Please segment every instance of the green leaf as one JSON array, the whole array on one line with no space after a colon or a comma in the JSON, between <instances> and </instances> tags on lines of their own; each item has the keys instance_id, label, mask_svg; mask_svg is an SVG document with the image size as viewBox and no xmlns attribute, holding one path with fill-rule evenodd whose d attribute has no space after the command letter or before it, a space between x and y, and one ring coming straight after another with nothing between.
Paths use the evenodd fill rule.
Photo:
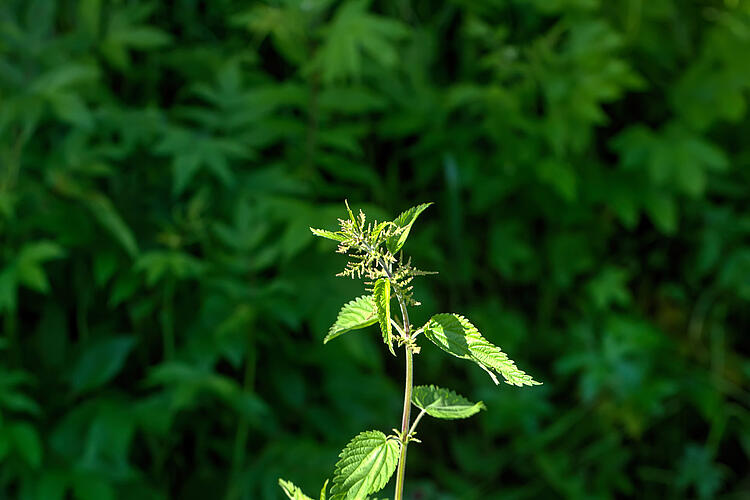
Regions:
<instances>
[{"instance_id":1,"label":"green leaf","mask_svg":"<svg viewBox=\"0 0 750 500\"><path fill-rule=\"evenodd\" d=\"M199 275L205 271L205 267L204 263L190 254L179 250L164 251L154 250L142 254L132 268L137 271L144 271L146 274L146 284L151 287L161 280L172 278L179 280L193 278Z\"/></svg>"},{"instance_id":2,"label":"green leaf","mask_svg":"<svg viewBox=\"0 0 750 500\"><path fill-rule=\"evenodd\" d=\"M646 197L645 202L645 208L655 226L661 231L666 234L674 234L678 227L679 216L677 203L672 196L664 194L653 194Z\"/></svg>"},{"instance_id":3,"label":"green leaf","mask_svg":"<svg viewBox=\"0 0 750 500\"><path fill-rule=\"evenodd\" d=\"M42 474L36 485L36 498L48 500L64 500L67 487L67 479L66 474L55 471L47 471Z\"/></svg>"},{"instance_id":4,"label":"green leaf","mask_svg":"<svg viewBox=\"0 0 750 500\"><path fill-rule=\"evenodd\" d=\"M352 211L348 203L348 200L345 200L345 205L347 209L350 220L356 224L357 222L357 220Z\"/></svg>"},{"instance_id":5,"label":"green leaf","mask_svg":"<svg viewBox=\"0 0 750 500\"><path fill-rule=\"evenodd\" d=\"M386 242L387 249L394 254L398 252L404 245L409 235L410 230L414 222L423 211L433 203L429 202L413 207L401 213L393 222L396 227L395 232L390 236Z\"/></svg>"},{"instance_id":6,"label":"green leaf","mask_svg":"<svg viewBox=\"0 0 750 500\"><path fill-rule=\"evenodd\" d=\"M162 47L171 43L172 39L171 35L159 29L148 26L129 26L116 30L111 30L107 41L131 47L129 48L144 50Z\"/></svg>"},{"instance_id":7,"label":"green leaf","mask_svg":"<svg viewBox=\"0 0 750 500\"><path fill-rule=\"evenodd\" d=\"M43 240L26 245L19 251L18 262L26 262L41 263L50 260L62 257L65 252L58 244L47 240Z\"/></svg>"},{"instance_id":8,"label":"green leaf","mask_svg":"<svg viewBox=\"0 0 750 500\"><path fill-rule=\"evenodd\" d=\"M351 330L364 328L373 324L378 321L378 317L373 296L369 295L367 296L362 296L349 302L343 306L339 312L335 323L330 327L328 335L324 339L324 344L337 337Z\"/></svg>"},{"instance_id":9,"label":"green leaf","mask_svg":"<svg viewBox=\"0 0 750 500\"><path fill-rule=\"evenodd\" d=\"M364 431L350 441L340 455L340 459L336 465L331 492L331 500L356 500L365 499L367 495L379 491L387 484L397 465L400 449L400 443L394 439L390 439L380 431Z\"/></svg>"},{"instance_id":10,"label":"green leaf","mask_svg":"<svg viewBox=\"0 0 750 500\"><path fill-rule=\"evenodd\" d=\"M74 392L79 393L102 386L116 375L120 371L135 343L135 338L122 336L103 339L89 345L77 361L71 372L71 384Z\"/></svg>"},{"instance_id":11,"label":"green leaf","mask_svg":"<svg viewBox=\"0 0 750 500\"><path fill-rule=\"evenodd\" d=\"M80 500L115 500L115 494L109 481L96 475L83 474L75 477L73 484L73 498Z\"/></svg>"},{"instance_id":12,"label":"green leaf","mask_svg":"<svg viewBox=\"0 0 750 500\"><path fill-rule=\"evenodd\" d=\"M373 290L378 317L384 343L388 346L391 353L395 356L393 345L392 330L390 310L390 281L386 278L380 278L375 284Z\"/></svg>"},{"instance_id":13,"label":"green leaf","mask_svg":"<svg viewBox=\"0 0 750 500\"><path fill-rule=\"evenodd\" d=\"M294 500L314 500L311 498L304 494L301 489L289 481L284 480L280 478L278 482L280 486L289 499Z\"/></svg>"},{"instance_id":14,"label":"green leaf","mask_svg":"<svg viewBox=\"0 0 750 500\"><path fill-rule=\"evenodd\" d=\"M17 283L15 266L11 266L0 272L0 311L11 311L15 310L17 303Z\"/></svg>"},{"instance_id":15,"label":"green leaf","mask_svg":"<svg viewBox=\"0 0 750 500\"><path fill-rule=\"evenodd\" d=\"M25 245L19 252L16 262L16 277L17 281L32 289L41 293L49 292L50 286L41 264L49 260L59 258L64 255L63 249L55 243L45 240Z\"/></svg>"},{"instance_id":16,"label":"green leaf","mask_svg":"<svg viewBox=\"0 0 750 500\"><path fill-rule=\"evenodd\" d=\"M305 495L300 488L295 485L290 481L287 481L280 478L279 480L279 484L289 499L294 500L312 500L312 498ZM329 481L326 480L321 490L320 495L320 500L326 500L326 492Z\"/></svg>"},{"instance_id":17,"label":"green leaf","mask_svg":"<svg viewBox=\"0 0 750 500\"><path fill-rule=\"evenodd\" d=\"M413 388L412 399L412 403L432 417L443 419L460 419L470 417L482 410L487 409L483 402L472 403L472 402L450 390L431 385L429 386L417 386Z\"/></svg>"},{"instance_id":18,"label":"green leaf","mask_svg":"<svg viewBox=\"0 0 750 500\"><path fill-rule=\"evenodd\" d=\"M37 468L41 465L43 450L37 431L29 423L18 423L9 427L9 434L19 455L23 458L26 463L33 468Z\"/></svg>"},{"instance_id":19,"label":"green leaf","mask_svg":"<svg viewBox=\"0 0 750 500\"><path fill-rule=\"evenodd\" d=\"M344 236L339 233L335 233L331 231L320 229L310 227L311 232L316 236L317 236L340 242L344 240Z\"/></svg>"},{"instance_id":20,"label":"green leaf","mask_svg":"<svg viewBox=\"0 0 750 500\"><path fill-rule=\"evenodd\" d=\"M62 89L87 82L97 79L99 75L99 71L96 66L89 64L82 64L71 63L62 65L39 76L30 87L30 92L48 95L53 95Z\"/></svg>"},{"instance_id":21,"label":"green leaf","mask_svg":"<svg viewBox=\"0 0 750 500\"><path fill-rule=\"evenodd\" d=\"M319 68L326 83L349 78L357 78L361 75L363 66L362 51L383 66L391 66L399 61L399 54L395 42L408 34L408 30L404 24L389 18L369 13L368 9L370 1L364 0L351 0L341 4L331 22L325 30L325 40L313 63Z\"/></svg>"},{"instance_id":22,"label":"green leaf","mask_svg":"<svg viewBox=\"0 0 750 500\"><path fill-rule=\"evenodd\" d=\"M80 184L73 178L58 172L54 172L54 181L58 190L63 194L79 201L87 207L105 230L109 231L128 253L132 258L138 253L137 243L133 232L122 218L111 200L97 190L90 189Z\"/></svg>"},{"instance_id":23,"label":"green leaf","mask_svg":"<svg viewBox=\"0 0 750 500\"><path fill-rule=\"evenodd\" d=\"M131 257L135 257L138 253L138 247L136 239L131 229L122 218L115 207L109 199L103 195L97 192L91 192L86 195L85 200L89 208L92 212L94 216L99 222L117 241L127 252Z\"/></svg>"},{"instance_id":24,"label":"green leaf","mask_svg":"<svg viewBox=\"0 0 750 500\"><path fill-rule=\"evenodd\" d=\"M423 327L426 336L435 344L446 352L456 357L473 361L486 371L495 383L500 383L492 371L502 374L506 383L517 386L532 385L541 385L524 372L516 367L515 363L498 347L486 340L475 327L465 317L455 314L444 313L433 316Z\"/></svg>"},{"instance_id":25,"label":"green leaf","mask_svg":"<svg viewBox=\"0 0 750 500\"><path fill-rule=\"evenodd\" d=\"M10 451L11 442L10 441L10 437L8 433L3 428L3 432L0 432L0 462L7 456Z\"/></svg>"},{"instance_id":26,"label":"green leaf","mask_svg":"<svg viewBox=\"0 0 750 500\"><path fill-rule=\"evenodd\" d=\"M91 128L94 122L91 114L83 99L78 95L72 92L60 92L50 96L50 103L57 116L62 120L78 126L82 128Z\"/></svg>"}]
</instances>

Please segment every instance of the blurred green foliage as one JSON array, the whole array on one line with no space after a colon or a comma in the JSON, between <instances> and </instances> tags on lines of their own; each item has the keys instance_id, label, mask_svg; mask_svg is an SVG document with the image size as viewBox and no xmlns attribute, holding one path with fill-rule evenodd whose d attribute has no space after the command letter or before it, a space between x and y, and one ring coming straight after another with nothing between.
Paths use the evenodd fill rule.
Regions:
<instances>
[{"instance_id":1,"label":"blurred green foliage","mask_svg":"<svg viewBox=\"0 0 750 500\"><path fill-rule=\"evenodd\" d=\"M329 279L344 264L306 229L329 226L344 198L381 220L422 201L436 201L409 241L409 252L423 268L440 271L442 278L420 288L425 311L459 310L546 384L533 392L493 386L484 374L424 346L414 381L450 386L491 410L457 427L422 430L441 434L410 451L408 493L412 499L647 498L746 498L750 487L750 346L746 332L750 323L750 121L750 2L746 0L456 0L448 1L281 0L265 2L218 0L2 0L0 15L0 497L18 499L213 498L266 500L280 498L279 473L314 492L344 444L362 427L379 428L398 419L401 363L382 352L377 333L348 336L323 348L322 340L339 307L359 293L355 282Z\"/></svg>"}]
</instances>

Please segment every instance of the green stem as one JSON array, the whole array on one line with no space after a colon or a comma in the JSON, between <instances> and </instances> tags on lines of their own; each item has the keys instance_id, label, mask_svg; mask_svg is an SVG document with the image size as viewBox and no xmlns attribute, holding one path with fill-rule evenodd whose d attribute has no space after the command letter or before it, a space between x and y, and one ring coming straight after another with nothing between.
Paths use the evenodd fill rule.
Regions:
<instances>
[{"instance_id":1,"label":"green stem","mask_svg":"<svg viewBox=\"0 0 750 500\"><path fill-rule=\"evenodd\" d=\"M411 334L411 325L407 309L407 305L401 293L395 287L396 297L401 311L403 327L403 335L405 342L405 351L406 355L405 366L405 379L404 402L402 417L401 432L401 449L397 472L396 485L394 500L402 500L404 485L407 448L409 439L410 424L411 401L413 385L413 346ZM391 266L382 259L378 259L379 264L391 282L395 282L392 273ZM365 251L375 253L375 249L365 241L360 240L360 244Z\"/></svg>"},{"instance_id":2,"label":"green stem","mask_svg":"<svg viewBox=\"0 0 750 500\"><path fill-rule=\"evenodd\" d=\"M9 366L15 366L19 364L20 356L16 325L16 308L9 308L5 311L4 318L4 331L7 343L6 348L8 355Z\"/></svg>"},{"instance_id":3,"label":"green stem","mask_svg":"<svg viewBox=\"0 0 750 500\"><path fill-rule=\"evenodd\" d=\"M397 471L396 486L394 500L402 500L403 494L405 475L405 470L409 429L410 431L410 420L411 400L413 381L413 359L411 347L407 345L405 349L406 357L406 375L404 401L401 430L401 452Z\"/></svg>"},{"instance_id":4,"label":"green stem","mask_svg":"<svg viewBox=\"0 0 750 500\"><path fill-rule=\"evenodd\" d=\"M235 438L232 462L232 469L230 477L230 484L227 489L225 497L228 500L240 497L237 482L245 462L245 453L249 431L249 421L240 415ZM255 383L256 353L252 337L250 340L248 353L245 363L245 371L243 383L243 391L252 393Z\"/></svg>"},{"instance_id":5,"label":"green stem","mask_svg":"<svg viewBox=\"0 0 750 500\"><path fill-rule=\"evenodd\" d=\"M161 315L164 357L167 360L173 360L175 351L175 344L173 320L173 301L175 284L173 278L169 277L165 285L163 308Z\"/></svg>"}]
</instances>

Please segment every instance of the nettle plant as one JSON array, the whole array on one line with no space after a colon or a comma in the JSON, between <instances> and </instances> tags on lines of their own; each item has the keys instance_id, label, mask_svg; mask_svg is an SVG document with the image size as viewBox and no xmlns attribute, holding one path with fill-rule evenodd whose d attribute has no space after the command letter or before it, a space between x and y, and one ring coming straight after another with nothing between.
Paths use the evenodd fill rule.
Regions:
<instances>
[{"instance_id":1,"label":"nettle plant","mask_svg":"<svg viewBox=\"0 0 750 500\"><path fill-rule=\"evenodd\" d=\"M333 476L329 492L327 479L320 493L320 500L356 500L365 499L384 488L396 470L395 500L401 500L403 496L407 448L410 442L421 442L415 437L417 426L424 415L447 420L467 418L486 408L482 402L473 403L452 391L431 385L413 386L413 357L421 351L416 339L422 334L442 350L456 357L472 361L488 373L495 384L499 384L498 374L510 385L529 386L540 385L523 371L499 348L483 337L475 326L462 315L446 313L436 314L423 326L416 328L410 323L408 308L420 305L413 295L412 281L414 277L433 273L421 271L411 265L410 259L405 259L401 251L417 218L431 203L416 206L404 212L393 221L368 223L362 210L356 217L347 203L348 219L339 219L340 230L334 231L310 228L314 235L339 242L337 253L346 254L350 259L340 276L362 279L369 294L356 298L343 306L325 338L324 343L351 331L364 328L378 323L384 344L394 356L394 345L405 350L405 378L404 401L400 430L396 429L389 435L377 430L364 431L352 439L341 452ZM295 500L312 500L292 483L280 478L279 484L289 498ZM412 404L420 411L411 422ZM398 309L391 307L394 298Z\"/></svg>"}]
</instances>

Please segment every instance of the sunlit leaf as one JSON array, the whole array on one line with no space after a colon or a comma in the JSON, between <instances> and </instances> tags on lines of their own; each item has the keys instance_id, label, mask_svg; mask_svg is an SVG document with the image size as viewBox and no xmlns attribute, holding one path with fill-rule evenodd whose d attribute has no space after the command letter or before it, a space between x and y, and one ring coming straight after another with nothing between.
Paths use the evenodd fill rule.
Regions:
<instances>
[{"instance_id":1,"label":"sunlit leaf","mask_svg":"<svg viewBox=\"0 0 750 500\"><path fill-rule=\"evenodd\" d=\"M470 417L482 410L486 408L483 402L474 403L450 390L432 386L417 386L413 388L412 397L412 403L432 417L443 419L461 419Z\"/></svg>"},{"instance_id":2,"label":"sunlit leaf","mask_svg":"<svg viewBox=\"0 0 750 500\"><path fill-rule=\"evenodd\" d=\"M373 296L367 295L353 300L344 305L338 314L336 321L330 328L328 333L324 339L325 343L351 330L364 328L378 322L378 315Z\"/></svg>"},{"instance_id":3,"label":"sunlit leaf","mask_svg":"<svg viewBox=\"0 0 750 500\"><path fill-rule=\"evenodd\" d=\"M425 209L429 207L432 203L430 202L413 207L400 214L393 222L395 229L394 234L388 239L386 244L389 251L395 254L403 247L409 235L412 226L417 218Z\"/></svg>"},{"instance_id":4,"label":"sunlit leaf","mask_svg":"<svg viewBox=\"0 0 750 500\"><path fill-rule=\"evenodd\" d=\"M423 328L426 336L436 345L446 352L456 357L473 361L486 371L497 385L499 382L493 372L497 372L504 377L506 383L517 386L532 385L540 385L532 377L516 367L515 363L498 347L486 340L473 325L465 317L455 314L444 313L433 316Z\"/></svg>"},{"instance_id":5,"label":"sunlit leaf","mask_svg":"<svg viewBox=\"0 0 750 500\"><path fill-rule=\"evenodd\" d=\"M314 500L311 498L304 494L301 489L294 485L292 482L281 479L279 479L279 484L282 489L286 495L290 500Z\"/></svg>"},{"instance_id":6,"label":"sunlit leaf","mask_svg":"<svg viewBox=\"0 0 750 500\"><path fill-rule=\"evenodd\" d=\"M379 322L384 343L388 346L391 353L395 356L393 345L393 340L390 307L390 301L391 297L390 290L390 281L386 278L380 278L375 284L373 288L373 296L377 311Z\"/></svg>"},{"instance_id":7,"label":"sunlit leaf","mask_svg":"<svg viewBox=\"0 0 750 500\"><path fill-rule=\"evenodd\" d=\"M391 439L381 432L377 431L364 431L351 440L340 454L340 459L336 465L331 492L330 500L339 500L348 499L357 500L366 498L369 494L374 493L385 487L396 468L401 445L398 440Z\"/></svg>"}]
</instances>

